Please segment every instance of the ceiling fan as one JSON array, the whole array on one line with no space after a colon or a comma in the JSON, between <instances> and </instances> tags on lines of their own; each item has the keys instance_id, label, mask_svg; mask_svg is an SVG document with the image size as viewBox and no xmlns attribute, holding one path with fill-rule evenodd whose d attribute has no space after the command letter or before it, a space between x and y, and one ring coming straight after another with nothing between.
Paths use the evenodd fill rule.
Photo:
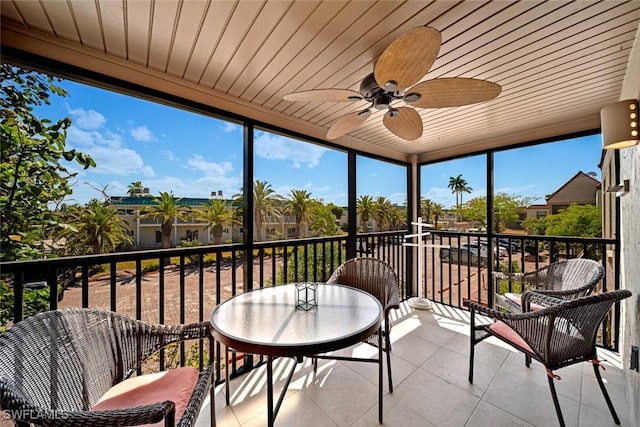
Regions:
<instances>
[{"instance_id":1,"label":"ceiling fan","mask_svg":"<svg viewBox=\"0 0 640 427\"><path fill-rule=\"evenodd\" d=\"M387 47L379 58L372 73L366 76L362 81L358 92L347 89L320 89L291 93L284 96L287 101L357 102L364 100L370 103L367 108L341 117L329 128L327 135L327 139L335 139L347 134L363 123L371 114L371 109L387 110L382 121L385 127L395 135L409 141L419 138L423 132L423 125L421 117L415 109L405 106L391 106L395 101L402 101L411 107L426 108L438 108L462 106L487 101L495 98L501 93L501 86L495 83L479 79L458 77L448 78L438 78L417 83L426 75L437 58L441 43L441 33L432 27L422 26L412 29L398 38Z\"/></svg>"}]
</instances>

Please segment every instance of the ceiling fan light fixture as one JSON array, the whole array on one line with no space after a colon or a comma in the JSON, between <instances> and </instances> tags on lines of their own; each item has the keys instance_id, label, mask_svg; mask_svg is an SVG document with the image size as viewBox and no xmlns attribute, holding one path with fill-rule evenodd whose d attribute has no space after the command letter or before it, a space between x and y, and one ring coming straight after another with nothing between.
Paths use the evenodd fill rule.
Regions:
<instances>
[{"instance_id":1,"label":"ceiling fan light fixture","mask_svg":"<svg viewBox=\"0 0 640 427\"><path fill-rule=\"evenodd\" d=\"M377 96L376 97L373 102L373 105L376 109L381 110L388 109L392 100L391 96L390 96L386 94L381 94Z\"/></svg>"},{"instance_id":2,"label":"ceiling fan light fixture","mask_svg":"<svg viewBox=\"0 0 640 427\"><path fill-rule=\"evenodd\" d=\"M394 80L390 80L384 83L384 90L387 92L392 92L392 93L396 91L398 86L397 82Z\"/></svg>"},{"instance_id":3,"label":"ceiling fan light fixture","mask_svg":"<svg viewBox=\"0 0 640 427\"><path fill-rule=\"evenodd\" d=\"M374 75L375 74L371 73L365 77L362 81L360 85L359 92L365 99L369 99L373 97L382 91L375 79Z\"/></svg>"},{"instance_id":4,"label":"ceiling fan light fixture","mask_svg":"<svg viewBox=\"0 0 640 427\"><path fill-rule=\"evenodd\" d=\"M365 110L351 112L337 119L327 132L327 139L336 139L348 134L364 122L373 112L387 110L382 118L384 126L392 133L400 138L411 141L421 138L423 131L423 120L415 108L442 108L469 105L494 99L501 93L502 87L498 84L481 79L458 77L442 77L420 82L429 72L437 57L442 43L441 34L437 29L425 26L419 26L408 31L393 41L381 54L375 64L374 71L363 78L358 91L337 88L317 89L284 95L284 100L305 102L314 101L339 102L367 101L371 105ZM637 117L630 117L633 121L631 135L637 139L638 127ZM391 103L402 99L407 105L392 107Z\"/></svg>"},{"instance_id":5,"label":"ceiling fan light fixture","mask_svg":"<svg viewBox=\"0 0 640 427\"><path fill-rule=\"evenodd\" d=\"M409 103L418 101L421 97L421 94L417 93L413 92L415 93L410 93L404 96L404 101Z\"/></svg>"}]
</instances>

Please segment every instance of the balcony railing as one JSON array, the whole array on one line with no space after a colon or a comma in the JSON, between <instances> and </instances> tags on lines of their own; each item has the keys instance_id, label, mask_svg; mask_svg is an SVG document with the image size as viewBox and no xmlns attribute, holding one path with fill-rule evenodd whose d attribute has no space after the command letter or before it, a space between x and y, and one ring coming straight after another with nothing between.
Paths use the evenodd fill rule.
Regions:
<instances>
[{"instance_id":1,"label":"balcony railing","mask_svg":"<svg viewBox=\"0 0 640 427\"><path fill-rule=\"evenodd\" d=\"M416 295L412 283L419 283L421 295L438 302L460 308L464 299L469 298L487 305L493 305L494 283L490 280L492 270L531 271L556 260L575 257L586 257L599 260L607 271L600 290L607 291L617 288L617 275L605 258L615 247L615 240L534 236L495 235L490 243L484 234L433 231L424 242L430 244L422 252L423 277L418 278L416 252L402 244L405 231L360 234L353 243L345 236L278 241L257 242L250 245L236 244L128 252L111 254L0 263L5 287L10 287L1 294L3 318L11 318L9 324L40 311L59 308L88 307L117 311L148 322L170 324L206 321L213 307L236 294L255 288L300 281L326 281L335 268L347 259L347 248L351 243L356 255L382 259L394 268L400 279L400 294L403 299ZM618 345L619 313L617 307L604 326L599 337L599 345L616 350ZM479 249L480 258L451 258L452 248L478 247L483 240L487 243L486 250ZM235 357L231 359L233 376L261 360ZM179 363L183 365L194 358L202 365L201 345L195 355L189 355L188 348L180 347ZM216 352L219 370L224 360L219 343ZM498 250L499 243L509 248L506 252ZM164 367L164 356L159 361L160 370Z\"/></svg>"}]
</instances>

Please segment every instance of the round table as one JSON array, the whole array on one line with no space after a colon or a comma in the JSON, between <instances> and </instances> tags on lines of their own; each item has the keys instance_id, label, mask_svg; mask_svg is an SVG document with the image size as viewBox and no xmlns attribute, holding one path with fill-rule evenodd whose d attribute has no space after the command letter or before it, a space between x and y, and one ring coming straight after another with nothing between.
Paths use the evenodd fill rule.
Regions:
<instances>
[{"instance_id":1,"label":"round table","mask_svg":"<svg viewBox=\"0 0 640 427\"><path fill-rule=\"evenodd\" d=\"M373 295L358 289L341 285L319 283L316 292L317 306L307 311L296 308L296 284L289 284L253 290L236 296L217 306L210 315L211 330L214 338L229 348L246 353L267 355L268 425L272 426L294 370L291 371L275 409L273 403L272 361L274 357L293 357L300 361L303 356L313 356L351 346L376 333L381 338L382 305ZM379 342L378 359L335 357L336 359L375 362L379 364L379 418L382 423L382 347Z\"/></svg>"}]
</instances>

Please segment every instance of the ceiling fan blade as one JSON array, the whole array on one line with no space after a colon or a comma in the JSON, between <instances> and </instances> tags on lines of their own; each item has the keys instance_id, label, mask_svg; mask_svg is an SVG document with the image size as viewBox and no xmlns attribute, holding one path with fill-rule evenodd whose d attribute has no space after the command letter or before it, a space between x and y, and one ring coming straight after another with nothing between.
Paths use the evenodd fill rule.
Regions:
<instances>
[{"instance_id":1,"label":"ceiling fan blade","mask_svg":"<svg viewBox=\"0 0 640 427\"><path fill-rule=\"evenodd\" d=\"M405 96L405 101L414 107L427 108L434 108L453 107L467 105L487 101L495 98L501 93L502 87L495 83L483 80L470 78L439 78L419 83L411 88L407 89ZM415 101L409 101L410 95L416 93L420 94L420 98Z\"/></svg>"},{"instance_id":2,"label":"ceiling fan blade","mask_svg":"<svg viewBox=\"0 0 640 427\"><path fill-rule=\"evenodd\" d=\"M338 119L331 127L327 133L327 139L335 139L345 135L357 127L361 124L370 116L371 112L370 110L362 110L364 111L355 112L344 116Z\"/></svg>"},{"instance_id":3,"label":"ceiling fan blade","mask_svg":"<svg viewBox=\"0 0 640 427\"><path fill-rule=\"evenodd\" d=\"M414 108L402 107L395 109L391 109L384 115L383 122L387 129L400 138L411 141L416 139L423 135L423 125L421 117Z\"/></svg>"},{"instance_id":4,"label":"ceiling fan blade","mask_svg":"<svg viewBox=\"0 0 640 427\"><path fill-rule=\"evenodd\" d=\"M357 92L346 89L318 89L316 90L304 91L287 94L283 98L288 101L316 101L329 102L358 101L364 98Z\"/></svg>"},{"instance_id":5,"label":"ceiling fan blade","mask_svg":"<svg viewBox=\"0 0 640 427\"><path fill-rule=\"evenodd\" d=\"M387 47L378 60L374 70L375 78L379 86L386 90L401 90L409 87L420 81L428 72L436 59L441 45L441 35L439 31L431 27L422 26L414 28L398 38ZM384 84L391 81L395 83L396 89L391 89Z\"/></svg>"}]
</instances>

